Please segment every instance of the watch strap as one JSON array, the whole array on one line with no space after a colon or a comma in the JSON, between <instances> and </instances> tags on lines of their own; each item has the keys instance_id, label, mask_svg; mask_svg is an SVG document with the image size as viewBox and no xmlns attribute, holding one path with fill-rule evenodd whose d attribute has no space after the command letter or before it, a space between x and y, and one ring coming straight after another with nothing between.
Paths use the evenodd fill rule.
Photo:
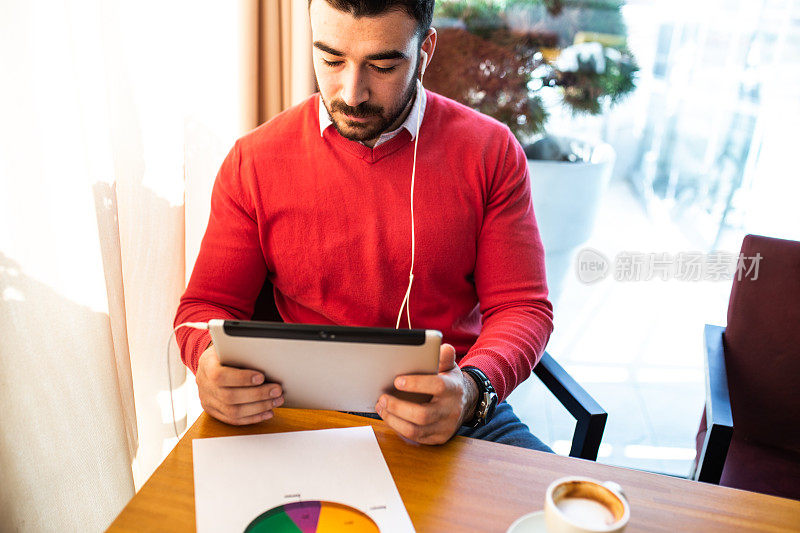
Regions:
<instances>
[{"instance_id":1,"label":"watch strap","mask_svg":"<svg viewBox=\"0 0 800 533\"><path fill-rule=\"evenodd\" d=\"M465 425L474 428L483 426L490 420L494 413L498 401L498 397L490 381L484 372L476 367L468 366L464 366L461 370L469 375L476 383L478 390L478 402L471 418L463 423Z\"/></svg>"}]
</instances>

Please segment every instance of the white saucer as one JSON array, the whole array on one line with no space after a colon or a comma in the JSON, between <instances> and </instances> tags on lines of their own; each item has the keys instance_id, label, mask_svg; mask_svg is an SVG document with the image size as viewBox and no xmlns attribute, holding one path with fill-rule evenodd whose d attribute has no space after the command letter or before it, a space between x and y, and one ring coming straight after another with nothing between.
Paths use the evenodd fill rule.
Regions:
<instances>
[{"instance_id":1,"label":"white saucer","mask_svg":"<svg viewBox=\"0 0 800 533\"><path fill-rule=\"evenodd\" d=\"M544 512L543 510L524 515L515 521L508 529L505 533L546 533L546 528Z\"/></svg>"}]
</instances>

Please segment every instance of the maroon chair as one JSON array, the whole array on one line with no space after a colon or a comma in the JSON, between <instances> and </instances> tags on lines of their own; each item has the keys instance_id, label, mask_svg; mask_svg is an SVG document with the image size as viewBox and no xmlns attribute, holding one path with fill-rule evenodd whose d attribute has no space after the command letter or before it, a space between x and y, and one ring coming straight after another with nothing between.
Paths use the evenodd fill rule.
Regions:
<instances>
[{"instance_id":1,"label":"maroon chair","mask_svg":"<svg viewBox=\"0 0 800 533\"><path fill-rule=\"evenodd\" d=\"M693 479L800 500L800 242L749 235L744 238L741 250L745 267L753 267L751 258L758 258L758 270L734 279L729 303L726 328L705 325L706 367L706 406L697 436L697 459Z\"/></svg>"}]
</instances>

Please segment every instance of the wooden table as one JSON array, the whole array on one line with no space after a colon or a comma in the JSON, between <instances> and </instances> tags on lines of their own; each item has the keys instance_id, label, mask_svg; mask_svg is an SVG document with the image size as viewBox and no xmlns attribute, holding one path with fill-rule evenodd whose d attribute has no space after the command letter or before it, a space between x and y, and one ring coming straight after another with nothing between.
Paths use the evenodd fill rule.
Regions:
<instances>
[{"instance_id":1,"label":"wooden table","mask_svg":"<svg viewBox=\"0 0 800 533\"><path fill-rule=\"evenodd\" d=\"M417 532L504 532L515 519L526 513L542 509L546 487L555 479L568 475L579 475L618 482L626 492L631 505L631 518L627 531L705 532L718 531L800 531L800 502L791 500L599 464L592 462L459 437L442 446L416 445L401 439L381 421L336 412L277 409L274 419L258 425L237 428L219 422L203 413L169 455L112 524L109 531L195 531L192 440L198 438L372 425L383 454Z\"/></svg>"}]
</instances>

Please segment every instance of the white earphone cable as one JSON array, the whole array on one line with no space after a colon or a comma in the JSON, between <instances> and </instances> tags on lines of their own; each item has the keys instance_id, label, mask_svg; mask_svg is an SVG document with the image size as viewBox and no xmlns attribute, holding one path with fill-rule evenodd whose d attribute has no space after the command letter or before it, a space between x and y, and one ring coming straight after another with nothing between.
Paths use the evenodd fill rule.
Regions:
<instances>
[{"instance_id":1,"label":"white earphone cable","mask_svg":"<svg viewBox=\"0 0 800 533\"><path fill-rule=\"evenodd\" d=\"M171 373L170 362L169 358L172 339L176 336L177 330L182 327L191 327L197 329L209 330L209 326L208 323L202 322L186 322L181 324L180 324L174 328L168 340L166 354L167 352L166 362L169 385L170 401L173 427L176 438L180 438L177 428L176 418L174 404L173 386Z\"/></svg>"},{"instance_id":2,"label":"white earphone cable","mask_svg":"<svg viewBox=\"0 0 800 533\"><path fill-rule=\"evenodd\" d=\"M401 318L405 307L408 324L408 328L411 329L410 310L410 295L414 277L415 249L415 234L414 211L414 192L417 149L419 137L420 121L422 110L422 106L420 101L417 112L416 129L413 156L411 184L410 198L411 220L411 266L409 276L409 283L397 317L396 329L399 329ZM417 98L422 98L421 94L423 90L420 78Z\"/></svg>"}]
</instances>

